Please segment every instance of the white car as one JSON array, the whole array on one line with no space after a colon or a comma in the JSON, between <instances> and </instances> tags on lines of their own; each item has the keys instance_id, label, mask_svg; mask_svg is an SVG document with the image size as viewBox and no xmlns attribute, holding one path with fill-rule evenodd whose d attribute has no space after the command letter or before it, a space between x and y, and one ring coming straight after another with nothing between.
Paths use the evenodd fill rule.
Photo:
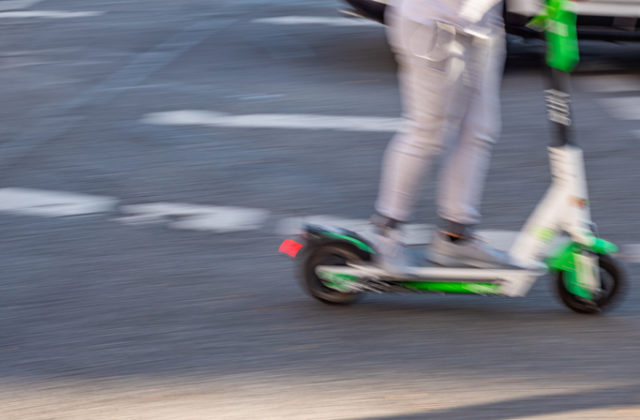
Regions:
<instances>
[{"instance_id":1,"label":"white car","mask_svg":"<svg viewBox=\"0 0 640 420\"><path fill-rule=\"evenodd\" d=\"M572 6L578 17L578 34L581 39L621 40L640 40L640 0L581 0L579 1L571 1ZM504 13L507 32L527 37L539 35L525 26L527 22L541 10L543 2L539 0L506 0ZM395 0L343 0L352 7L342 12L363 17L384 23L384 13L387 5Z\"/></svg>"}]
</instances>

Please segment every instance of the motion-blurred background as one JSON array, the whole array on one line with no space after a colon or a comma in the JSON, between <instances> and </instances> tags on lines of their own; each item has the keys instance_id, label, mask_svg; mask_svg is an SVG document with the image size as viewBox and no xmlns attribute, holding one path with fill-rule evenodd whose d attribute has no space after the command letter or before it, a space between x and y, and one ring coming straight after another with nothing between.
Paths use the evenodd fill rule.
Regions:
<instances>
[{"instance_id":1,"label":"motion-blurred background","mask_svg":"<svg viewBox=\"0 0 640 420\"><path fill-rule=\"evenodd\" d=\"M640 293L634 287L623 305L603 317L585 317L568 312L554 297L550 281L540 281L524 299L389 295L371 296L353 307L326 307L306 296L298 285L292 262L277 255L278 242L304 218L350 227L366 224L377 192L380 158L401 114L394 63L380 19L363 1L305 0L93 0L0 0L0 401L0 419L52 419L530 419L640 418ZM573 81L576 135L585 152L593 215L602 236L620 244L633 286L639 278L640 43L636 43L640 1L580 2L581 60ZM549 183L546 146L550 132L545 118L542 43L522 32L522 16L509 15L509 52L502 91L503 133L494 155L483 204L484 228L506 241L520 226ZM434 221L433 184L426 184L409 235L418 243Z\"/></svg>"}]
</instances>

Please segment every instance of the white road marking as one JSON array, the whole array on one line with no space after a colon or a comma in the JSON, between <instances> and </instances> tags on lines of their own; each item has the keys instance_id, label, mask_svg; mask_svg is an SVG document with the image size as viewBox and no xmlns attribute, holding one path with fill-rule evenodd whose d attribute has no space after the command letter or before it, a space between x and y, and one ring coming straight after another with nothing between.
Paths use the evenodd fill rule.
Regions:
<instances>
[{"instance_id":1,"label":"white road marking","mask_svg":"<svg viewBox=\"0 0 640 420\"><path fill-rule=\"evenodd\" d=\"M636 17L640 15L640 4L633 1L624 2L620 1L613 5L611 1L597 1L595 2L570 2L569 4L571 9L580 15L595 16L631 17Z\"/></svg>"},{"instance_id":2,"label":"white road marking","mask_svg":"<svg viewBox=\"0 0 640 420\"><path fill-rule=\"evenodd\" d=\"M101 11L77 11L73 12L61 11L48 10L46 11L16 11L0 12L0 19L17 18L46 18L59 19L72 18L91 17L103 15L105 13Z\"/></svg>"},{"instance_id":3,"label":"white road marking","mask_svg":"<svg viewBox=\"0 0 640 420\"><path fill-rule=\"evenodd\" d=\"M282 16L280 17L275 17L254 19L252 23L261 23L279 25L316 25L341 26L382 26L375 22L363 19L355 19L340 17L325 17L303 16Z\"/></svg>"},{"instance_id":4,"label":"white road marking","mask_svg":"<svg viewBox=\"0 0 640 420\"><path fill-rule=\"evenodd\" d=\"M118 200L112 197L98 196L66 192L52 191L22 188L4 188L0 190L0 212L26 215L56 217L81 215L107 212L115 208Z\"/></svg>"},{"instance_id":5,"label":"white road marking","mask_svg":"<svg viewBox=\"0 0 640 420\"><path fill-rule=\"evenodd\" d=\"M626 261L632 263L640 263L640 244L630 244L621 246L621 251L619 256Z\"/></svg>"},{"instance_id":6,"label":"white road marking","mask_svg":"<svg viewBox=\"0 0 640 420\"><path fill-rule=\"evenodd\" d=\"M259 114L233 115L217 112L193 110L161 112L148 114L142 119L143 123L159 125L191 125L246 128L267 128L290 129L355 131L376 132L394 132L398 130L402 120L398 118L353 116L337 116L310 114Z\"/></svg>"},{"instance_id":7,"label":"white road marking","mask_svg":"<svg viewBox=\"0 0 640 420\"><path fill-rule=\"evenodd\" d=\"M40 66L44 64L48 64L52 61L34 60L30 59L12 58L14 59L5 60L7 64L0 64L0 70L6 70L25 67L34 66Z\"/></svg>"},{"instance_id":8,"label":"white road marking","mask_svg":"<svg viewBox=\"0 0 640 420\"><path fill-rule=\"evenodd\" d=\"M622 97L601 99L610 113L616 118L622 120L640 120L640 99L639 95L634 97Z\"/></svg>"},{"instance_id":9,"label":"white road marking","mask_svg":"<svg viewBox=\"0 0 640 420\"><path fill-rule=\"evenodd\" d=\"M257 100L274 99L286 97L288 95L282 94L257 94L255 95L233 95L228 97L233 98L235 98L241 100Z\"/></svg>"},{"instance_id":10,"label":"white road marking","mask_svg":"<svg viewBox=\"0 0 640 420\"><path fill-rule=\"evenodd\" d=\"M9 10L25 9L45 0L11 0L7 1L0 1L0 11Z\"/></svg>"},{"instance_id":11,"label":"white road marking","mask_svg":"<svg viewBox=\"0 0 640 420\"><path fill-rule=\"evenodd\" d=\"M161 202L121 206L120 211L124 216L114 219L119 222L132 225L162 223L174 229L223 233L258 230L264 227L271 213L265 209L225 206L212 206L183 203ZM119 200L113 197L23 188L1 188L0 193L0 212L22 215L49 217L61 217L105 213L115 210ZM327 215L283 218L275 224L275 233L281 236L293 235L299 232L304 223L308 223L341 227L361 234L366 238L371 232L371 227L368 219L349 218ZM428 245L435 226L428 224L407 224L404 229L404 242L408 245ZM496 248L508 250L520 232L504 230L479 230L479 235ZM640 263L640 244L622 245L618 257L630 263Z\"/></svg>"},{"instance_id":12,"label":"white road marking","mask_svg":"<svg viewBox=\"0 0 640 420\"><path fill-rule=\"evenodd\" d=\"M640 77L633 75L600 75L596 76L581 76L577 78L581 86L587 91L597 93L614 93L640 91Z\"/></svg>"},{"instance_id":13,"label":"white road marking","mask_svg":"<svg viewBox=\"0 0 640 420\"><path fill-rule=\"evenodd\" d=\"M210 206L181 203L150 203L124 206L119 210L128 215L117 220L127 224L158 223L165 223L170 227L185 230L225 232L229 232L253 230L261 228L269 214L268 210L250 208L219 206Z\"/></svg>"}]
</instances>

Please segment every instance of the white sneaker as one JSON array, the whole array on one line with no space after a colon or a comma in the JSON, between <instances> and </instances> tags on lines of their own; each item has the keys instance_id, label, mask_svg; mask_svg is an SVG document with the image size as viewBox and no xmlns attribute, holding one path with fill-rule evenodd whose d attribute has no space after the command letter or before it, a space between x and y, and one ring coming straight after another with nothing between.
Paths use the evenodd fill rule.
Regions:
<instances>
[{"instance_id":1,"label":"white sneaker","mask_svg":"<svg viewBox=\"0 0 640 420\"><path fill-rule=\"evenodd\" d=\"M473 236L455 241L451 241L446 235L439 231L434 233L432 241L427 252L427 257L430 261L439 265L450 267L500 268L522 268L514 262L510 256L506 252L495 249L488 244L477 237Z\"/></svg>"},{"instance_id":2,"label":"white sneaker","mask_svg":"<svg viewBox=\"0 0 640 420\"><path fill-rule=\"evenodd\" d=\"M384 270L395 276L406 276L408 270L411 266L410 259L407 254L406 249L401 240L402 232L396 228L387 228L374 225L371 235L371 240L373 244L375 251L373 258L374 263Z\"/></svg>"}]
</instances>

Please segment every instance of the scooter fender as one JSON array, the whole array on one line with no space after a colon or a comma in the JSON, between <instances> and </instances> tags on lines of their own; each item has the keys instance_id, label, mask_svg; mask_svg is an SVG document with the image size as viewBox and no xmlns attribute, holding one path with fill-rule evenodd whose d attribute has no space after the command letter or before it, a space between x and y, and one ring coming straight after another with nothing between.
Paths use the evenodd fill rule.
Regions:
<instances>
[{"instance_id":1,"label":"scooter fender","mask_svg":"<svg viewBox=\"0 0 640 420\"><path fill-rule=\"evenodd\" d=\"M304 234L307 244L307 248L314 248L322 244L332 242L342 242L347 243L355 247L364 253L371 255L376 253L373 245L360 235L352 231L345 229L336 227L316 225L306 225L304 228Z\"/></svg>"},{"instance_id":2,"label":"scooter fender","mask_svg":"<svg viewBox=\"0 0 640 420\"><path fill-rule=\"evenodd\" d=\"M570 242L562 247L547 259L546 264L551 271L571 271L575 269L575 254L581 250L586 249L600 255L612 254L618 251L618 247L614 244L600 238L594 238L593 244L587 247L581 244L574 242Z\"/></svg>"},{"instance_id":3,"label":"scooter fender","mask_svg":"<svg viewBox=\"0 0 640 420\"><path fill-rule=\"evenodd\" d=\"M570 242L562 247L547 260L547 264L551 272L559 272L561 271L565 273L565 284L568 290L575 295L588 299L592 299L592 290L587 284L583 284L580 280L579 272L584 264L581 263L581 258L585 257L580 255L585 249L599 255L605 255L617 252L618 248L615 244L599 238L595 238L591 246L587 246L574 242Z\"/></svg>"}]
</instances>

